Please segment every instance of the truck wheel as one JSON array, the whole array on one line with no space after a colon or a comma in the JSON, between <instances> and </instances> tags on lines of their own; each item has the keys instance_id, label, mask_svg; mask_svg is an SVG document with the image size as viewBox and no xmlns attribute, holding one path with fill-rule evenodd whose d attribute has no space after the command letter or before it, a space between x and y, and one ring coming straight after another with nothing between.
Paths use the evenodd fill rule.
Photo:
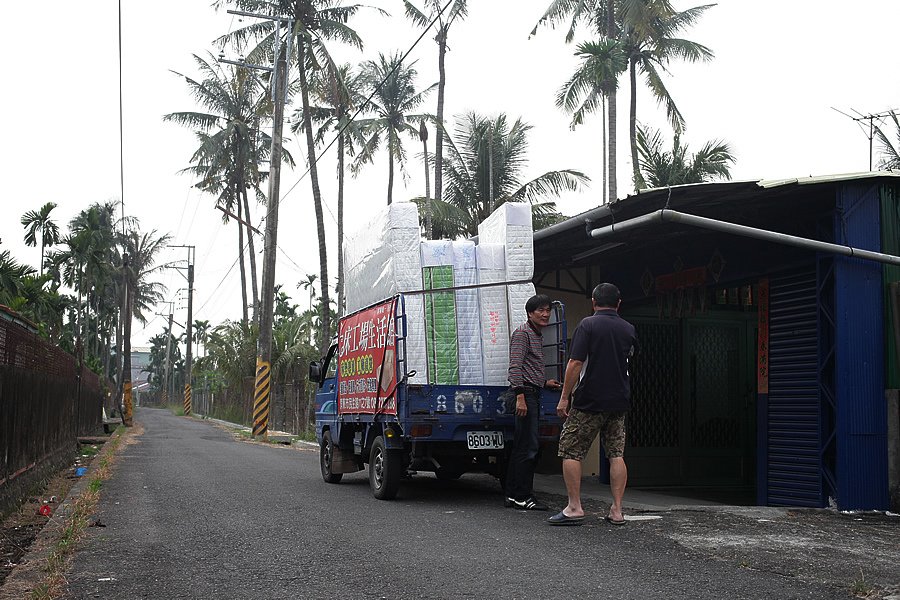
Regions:
<instances>
[{"instance_id":1,"label":"truck wheel","mask_svg":"<svg viewBox=\"0 0 900 600\"><path fill-rule=\"evenodd\" d=\"M341 481L342 477L342 473L333 473L332 468L334 453L334 446L330 432L326 430L323 434L322 441L320 448L320 466L323 479L326 483L337 483Z\"/></svg>"},{"instance_id":2,"label":"truck wheel","mask_svg":"<svg viewBox=\"0 0 900 600\"><path fill-rule=\"evenodd\" d=\"M369 467L369 481L374 497L380 500L389 500L395 497L398 490L403 469L401 452L386 449L383 437L378 435L373 442L370 454Z\"/></svg>"}]
</instances>

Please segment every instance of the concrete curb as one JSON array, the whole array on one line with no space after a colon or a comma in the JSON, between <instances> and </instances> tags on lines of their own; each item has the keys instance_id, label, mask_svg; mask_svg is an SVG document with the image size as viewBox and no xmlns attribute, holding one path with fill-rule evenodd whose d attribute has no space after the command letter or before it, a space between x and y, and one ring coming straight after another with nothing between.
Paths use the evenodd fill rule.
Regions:
<instances>
[{"instance_id":1,"label":"concrete curb","mask_svg":"<svg viewBox=\"0 0 900 600\"><path fill-rule=\"evenodd\" d=\"M210 417L192 414L191 416L199 420L212 422L227 427L248 432L252 431L250 427ZM304 440L293 440L290 446L306 446L318 448L319 444L317 443Z\"/></svg>"}]
</instances>

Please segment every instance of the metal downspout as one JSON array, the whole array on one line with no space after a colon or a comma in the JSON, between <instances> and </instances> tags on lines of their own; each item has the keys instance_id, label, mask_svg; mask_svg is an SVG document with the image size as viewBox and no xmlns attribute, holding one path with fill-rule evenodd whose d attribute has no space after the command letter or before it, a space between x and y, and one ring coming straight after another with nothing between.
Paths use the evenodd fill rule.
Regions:
<instances>
[{"instance_id":1,"label":"metal downspout","mask_svg":"<svg viewBox=\"0 0 900 600\"><path fill-rule=\"evenodd\" d=\"M699 216L666 209L663 209L608 226L594 229L590 233L591 237L596 239L605 237L614 233L660 222L669 222L689 225L721 232L817 251L825 252L900 266L900 256L893 255L810 239Z\"/></svg>"}]
</instances>

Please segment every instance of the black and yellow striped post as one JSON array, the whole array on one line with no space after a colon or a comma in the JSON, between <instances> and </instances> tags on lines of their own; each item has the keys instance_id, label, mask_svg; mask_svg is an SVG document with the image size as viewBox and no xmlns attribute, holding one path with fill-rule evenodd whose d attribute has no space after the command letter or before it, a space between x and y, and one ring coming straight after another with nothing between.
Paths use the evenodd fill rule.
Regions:
<instances>
[{"instance_id":1,"label":"black and yellow striped post","mask_svg":"<svg viewBox=\"0 0 900 600\"><path fill-rule=\"evenodd\" d=\"M162 393L162 403L163 407L168 406L169 401L168 400L168 390L163 388Z\"/></svg>"},{"instance_id":2,"label":"black and yellow striped post","mask_svg":"<svg viewBox=\"0 0 900 600\"><path fill-rule=\"evenodd\" d=\"M192 413L192 390L190 384L186 384L184 390L184 395L183 404L184 414L187 416Z\"/></svg>"},{"instance_id":3,"label":"black and yellow striped post","mask_svg":"<svg viewBox=\"0 0 900 600\"><path fill-rule=\"evenodd\" d=\"M258 357L256 373L252 433L254 437L261 436L266 436L268 427L269 410L270 400L270 363Z\"/></svg>"},{"instance_id":4,"label":"black and yellow striped post","mask_svg":"<svg viewBox=\"0 0 900 600\"><path fill-rule=\"evenodd\" d=\"M133 423L133 411L132 388L132 382L126 379L123 383L123 422L126 427L131 427Z\"/></svg>"}]
</instances>

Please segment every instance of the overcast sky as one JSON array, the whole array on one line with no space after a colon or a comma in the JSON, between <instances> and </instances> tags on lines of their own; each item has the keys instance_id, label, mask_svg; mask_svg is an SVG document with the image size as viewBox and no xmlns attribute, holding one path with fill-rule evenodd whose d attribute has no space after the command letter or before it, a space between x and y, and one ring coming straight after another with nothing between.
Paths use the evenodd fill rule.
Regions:
<instances>
[{"instance_id":1,"label":"overcast sky","mask_svg":"<svg viewBox=\"0 0 900 600\"><path fill-rule=\"evenodd\" d=\"M900 20L900 4L895 0L861 0L850 5L812 0L723 0L684 36L715 51L713 62L693 65L672 63L666 82L688 124L682 140L695 150L711 139L725 139L737 156L733 179L768 179L866 171L869 163L869 141L860 126L831 108L870 114L900 107L900 79L896 73L896 25ZM6 80L0 100L5 118L0 158L7 215L0 223L1 245L21 261L38 266L40 250L23 246L20 215L51 200L59 205L53 214L61 226L91 203L120 199L119 154L118 29L117 1L73 2L52 0L40 6L47 18L38 23L29 8L7 8L0 38L0 53L6 57ZM210 7L210 0L122 0L125 211L139 219L143 229L171 233L174 243L197 246L194 318L216 323L241 315L235 225L222 223L213 198L191 189L192 179L176 173L187 165L196 144L192 132L161 120L165 113L197 109L183 81L169 70L195 75L191 53L219 52L211 43L218 35L247 24ZM602 126L599 114L571 132L568 117L553 106L556 91L577 65L573 45L564 44L564 30L541 29L532 40L528 35L550 0L469 0L469 17L452 25L447 63L446 117L451 128L454 115L473 110L490 116L502 112L531 124L528 179L552 169L581 169L594 180L588 192L564 196L557 204L564 214L573 215L598 205L602 198ZM295 286L310 273L319 274L317 245L309 179L297 180L305 170L305 153L295 137L287 143L299 166L283 172L277 279L304 309L309 297ZM419 33L403 17L402 0L367 0L393 15L387 19L364 9L351 24L367 43L363 52L334 48L339 60L356 63L411 46ZM386 201L387 160L383 157L346 185L346 230L361 228ZM335 157L333 151L319 161L329 242L329 274L336 276L336 208ZM627 131L628 84L623 77L619 99L619 198L632 192ZM395 180L394 201L424 195L419 141L408 141L409 178ZM412 52L420 88L437 81L437 51L431 34ZM185 321L184 279L172 269L161 276L176 307L175 322ZM639 88L638 120L668 132L663 111ZM155 317L146 329L135 324L135 346L163 330L164 317ZM185 250L172 248L163 259L185 258ZM254 206L252 221L261 222L264 207ZM422 110L436 112L436 93ZM680 10L696 4L674 0Z\"/></svg>"}]
</instances>

